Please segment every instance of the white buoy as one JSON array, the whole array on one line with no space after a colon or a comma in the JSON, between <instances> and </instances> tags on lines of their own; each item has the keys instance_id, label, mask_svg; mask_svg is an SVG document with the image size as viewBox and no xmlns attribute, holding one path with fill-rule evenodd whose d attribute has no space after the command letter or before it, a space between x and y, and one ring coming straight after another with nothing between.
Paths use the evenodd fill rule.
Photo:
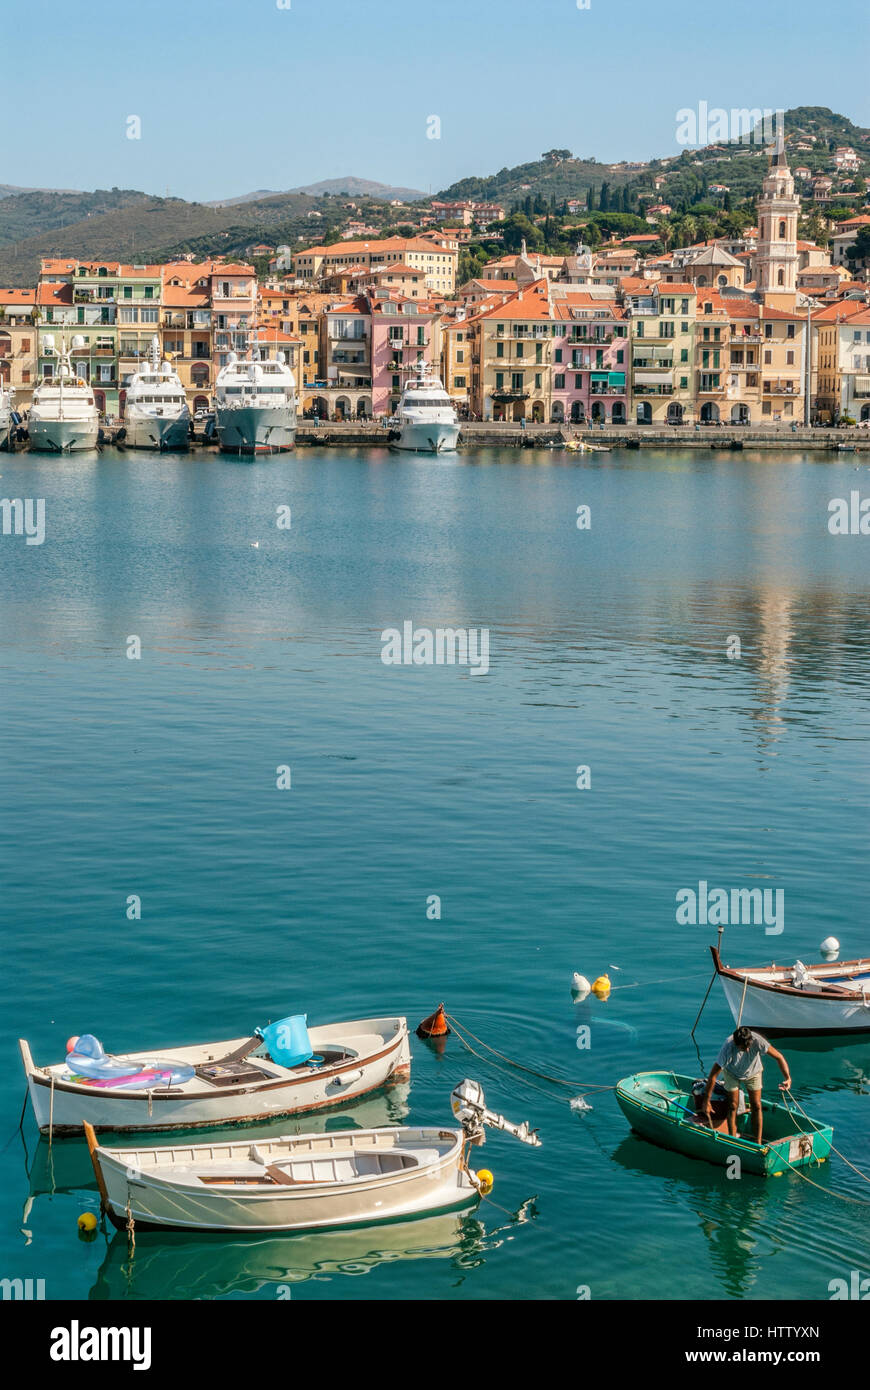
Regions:
<instances>
[{"instance_id":1,"label":"white buoy","mask_svg":"<svg viewBox=\"0 0 870 1390\"><path fill-rule=\"evenodd\" d=\"M572 978L572 994L577 1000L581 1001L587 997L591 991L592 986L586 977L575 971Z\"/></svg>"},{"instance_id":2,"label":"white buoy","mask_svg":"<svg viewBox=\"0 0 870 1390\"><path fill-rule=\"evenodd\" d=\"M838 956L840 949L840 943L834 936L829 936L820 944L820 952L826 960L834 960Z\"/></svg>"}]
</instances>

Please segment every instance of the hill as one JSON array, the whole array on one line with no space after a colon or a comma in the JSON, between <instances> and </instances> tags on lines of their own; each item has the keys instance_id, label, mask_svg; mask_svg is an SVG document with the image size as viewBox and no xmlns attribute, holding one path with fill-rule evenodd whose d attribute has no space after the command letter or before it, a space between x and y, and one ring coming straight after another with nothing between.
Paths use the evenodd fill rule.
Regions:
<instances>
[{"instance_id":1,"label":"hill","mask_svg":"<svg viewBox=\"0 0 870 1390\"><path fill-rule=\"evenodd\" d=\"M468 177L458 181L436 195L440 200L468 199L499 202L508 208L529 199L559 204L569 198L584 198L590 186L597 191L605 180L612 192L627 183L635 195L653 191L655 174L665 174L666 182L661 197L689 198L702 181L725 183L738 198L757 196L767 164L764 145L754 139L751 143L682 148L678 153L640 163L603 164L592 158L578 158L567 150L551 150L539 160L500 170L496 175ZM837 145L851 145L862 160L862 173L870 171L870 131L825 107L800 106L784 113L784 127L792 165L805 164L814 173L833 168L832 153ZM794 151L798 143L809 144L810 150Z\"/></svg>"},{"instance_id":2,"label":"hill","mask_svg":"<svg viewBox=\"0 0 870 1390\"><path fill-rule=\"evenodd\" d=\"M284 195L265 190L211 202L209 206L227 207L275 196L303 194L315 197L343 194L358 197L365 197L379 201L388 202L394 199L407 202L420 201L428 196L420 190L396 187L352 176L325 180L289 189Z\"/></svg>"}]
</instances>

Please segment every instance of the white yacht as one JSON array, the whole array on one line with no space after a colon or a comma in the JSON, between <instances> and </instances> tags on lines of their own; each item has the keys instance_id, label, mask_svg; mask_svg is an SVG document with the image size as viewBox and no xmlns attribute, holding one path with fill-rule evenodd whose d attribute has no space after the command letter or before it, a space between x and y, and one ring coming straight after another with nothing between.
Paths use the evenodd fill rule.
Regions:
<instances>
[{"instance_id":1,"label":"white yacht","mask_svg":"<svg viewBox=\"0 0 870 1390\"><path fill-rule=\"evenodd\" d=\"M440 379L429 364L417 363L404 389L395 415L390 422L392 427L390 435L391 447L396 449L438 454L456 450L460 429L455 407L446 392Z\"/></svg>"},{"instance_id":2,"label":"white yacht","mask_svg":"<svg viewBox=\"0 0 870 1390\"><path fill-rule=\"evenodd\" d=\"M61 452L96 449L99 438L99 416L91 386L83 378L75 377L70 359L70 351L85 348L84 338L79 335L73 336L69 350L63 337L60 352L56 349L53 335L47 334L43 336L43 355L55 358L57 372L43 378L34 391L28 422L31 448L38 451Z\"/></svg>"},{"instance_id":3,"label":"white yacht","mask_svg":"<svg viewBox=\"0 0 870 1390\"><path fill-rule=\"evenodd\" d=\"M189 441L190 414L183 385L177 373L168 361L161 362L159 341L156 336L152 339L151 366L134 374L127 389L124 414L124 442L128 447L175 451L187 449Z\"/></svg>"},{"instance_id":4,"label":"white yacht","mask_svg":"<svg viewBox=\"0 0 870 1390\"><path fill-rule=\"evenodd\" d=\"M295 442L297 410L295 378L281 351L273 359L261 354L256 329L251 336L247 360L240 360L231 352L227 364L218 374L215 393L216 427L221 450L225 452L252 454L291 450Z\"/></svg>"}]
</instances>

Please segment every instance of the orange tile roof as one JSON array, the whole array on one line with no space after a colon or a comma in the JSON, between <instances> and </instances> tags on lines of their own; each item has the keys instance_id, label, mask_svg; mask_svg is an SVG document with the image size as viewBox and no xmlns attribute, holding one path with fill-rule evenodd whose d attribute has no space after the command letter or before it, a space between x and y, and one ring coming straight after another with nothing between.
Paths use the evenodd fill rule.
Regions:
<instances>
[{"instance_id":1,"label":"orange tile roof","mask_svg":"<svg viewBox=\"0 0 870 1390\"><path fill-rule=\"evenodd\" d=\"M498 319L550 319L555 316L551 313L548 291L548 282L541 278L526 288L511 295L504 303L496 305L483 316Z\"/></svg>"},{"instance_id":2,"label":"orange tile roof","mask_svg":"<svg viewBox=\"0 0 870 1390\"><path fill-rule=\"evenodd\" d=\"M37 304L52 306L58 304L72 305L72 301L73 285L67 282L58 283L46 282L40 284L37 289Z\"/></svg>"},{"instance_id":3,"label":"orange tile roof","mask_svg":"<svg viewBox=\"0 0 870 1390\"><path fill-rule=\"evenodd\" d=\"M36 303L36 289L30 289L12 288L4 289L0 288L0 302L7 304L22 304L26 303L32 305Z\"/></svg>"}]
</instances>

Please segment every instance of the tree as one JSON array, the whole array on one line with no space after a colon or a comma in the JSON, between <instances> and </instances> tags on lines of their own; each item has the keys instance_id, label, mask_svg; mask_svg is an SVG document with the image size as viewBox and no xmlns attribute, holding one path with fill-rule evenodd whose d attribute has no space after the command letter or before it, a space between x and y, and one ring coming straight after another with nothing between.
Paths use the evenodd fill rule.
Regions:
<instances>
[{"instance_id":1,"label":"tree","mask_svg":"<svg viewBox=\"0 0 870 1390\"><path fill-rule=\"evenodd\" d=\"M603 181L601 187L599 197L599 211L605 211L609 210L610 206L609 189L607 181Z\"/></svg>"},{"instance_id":2,"label":"tree","mask_svg":"<svg viewBox=\"0 0 870 1390\"><path fill-rule=\"evenodd\" d=\"M526 241L528 249L540 249L543 243L543 237L539 228L522 212L512 213L501 225L500 228L505 248L510 251L519 251L523 240Z\"/></svg>"},{"instance_id":3,"label":"tree","mask_svg":"<svg viewBox=\"0 0 870 1390\"><path fill-rule=\"evenodd\" d=\"M586 207L590 212L594 207L594 191L591 183L587 190L586 201Z\"/></svg>"},{"instance_id":4,"label":"tree","mask_svg":"<svg viewBox=\"0 0 870 1390\"><path fill-rule=\"evenodd\" d=\"M572 158L572 152L567 149L553 149L543 153L542 160L549 162L559 162Z\"/></svg>"}]
</instances>

